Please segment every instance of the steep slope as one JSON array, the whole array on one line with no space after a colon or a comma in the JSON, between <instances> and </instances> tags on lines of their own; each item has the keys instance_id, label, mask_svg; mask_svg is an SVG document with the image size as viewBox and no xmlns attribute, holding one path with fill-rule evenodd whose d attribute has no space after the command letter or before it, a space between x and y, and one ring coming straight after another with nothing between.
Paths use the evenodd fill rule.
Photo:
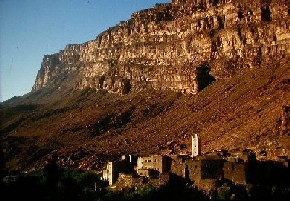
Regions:
<instances>
[{"instance_id":1,"label":"steep slope","mask_svg":"<svg viewBox=\"0 0 290 201\"><path fill-rule=\"evenodd\" d=\"M116 147L117 151L121 150L129 152L148 153L148 152L155 153L161 151L169 142L176 141L177 145L185 144L187 148L180 151L190 151L190 136L195 133L199 133L202 140L203 152L210 151L217 149L241 150L247 148L251 148L257 151L265 150L269 153L268 157L273 159L279 155L289 155L289 145L290 141L289 136L282 136L281 127L282 106L289 104L290 98L289 77L290 75L289 62L284 63L275 63L256 70L243 70L240 75L236 76L229 80L216 82L196 96L183 96L177 100L170 110L151 119L137 126L137 128L131 128L127 130L120 136L108 143L98 143L97 147L101 146L113 152L112 147ZM118 144L122 139L126 139L126 143ZM176 146L178 153L180 150L180 146Z\"/></svg>"},{"instance_id":2,"label":"steep slope","mask_svg":"<svg viewBox=\"0 0 290 201\"><path fill-rule=\"evenodd\" d=\"M37 164L41 165L44 156L47 157L53 150L57 150L61 156L63 165L95 168L99 161L127 153L145 154L154 153L184 153L190 151L190 136L195 133L200 134L202 141L202 153L216 149L242 150L246 148L254 149L258 153L266 150L268 159L276 159L279 155L289 156L289 135L282 134L281 130L282 105L290 105L290 74L289 61L285 59L278 62L270 63L258 69L244 69L231 79L217 81L196 95L187 95L170 91L159 91L151 90L122 96L101 91L97 92L92 90L75 91L62 99L62 105L58 102L34 105L28 105L29 98L22 98L22 105L15 103L1 110L3 120L1 131L5 134L4 145L7 152L7 166L11 168L33 166Z\"/></svg>"}]
</instances>

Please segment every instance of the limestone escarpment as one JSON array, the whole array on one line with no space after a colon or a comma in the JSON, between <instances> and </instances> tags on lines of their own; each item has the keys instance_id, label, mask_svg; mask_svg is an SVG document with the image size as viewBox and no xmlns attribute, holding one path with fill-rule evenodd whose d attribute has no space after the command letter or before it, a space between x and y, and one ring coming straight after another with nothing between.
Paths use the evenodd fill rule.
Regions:
<instances>
[{"instance_id":1,"label":"limestone escarpment","mask_svg":"<svg viewBox=\"0 0 290 201\"><path fill-rule=\"evenodd\" d=\"M68 45L65 49L56 54L45 56L33 87L34 92L58 80L64 75L68 75L72 72L80 73L80 79L75 81L74 88L88 88L105 89L111 92L127 94L131 91L137 91L145 88L164 89L169 89L191 93L196 93L215 80L228 78L240 68L258 68L263 61L271 59L278 59L290 54L290 14L288 2L279 0L254 0L250 1L224 0L174 0L170 4L157 4L154 8L144 10L134 13L128 21L122 22L98 35L96 39L85 43Z\"/></svg>"}]
</instances>

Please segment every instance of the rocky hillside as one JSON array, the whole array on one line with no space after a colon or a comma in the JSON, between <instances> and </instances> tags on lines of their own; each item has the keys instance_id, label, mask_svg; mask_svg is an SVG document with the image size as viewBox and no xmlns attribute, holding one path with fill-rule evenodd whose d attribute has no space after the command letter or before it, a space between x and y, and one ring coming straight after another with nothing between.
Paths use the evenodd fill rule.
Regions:
<instances>
[{"instance_id":1,"label":"rocky hillside","mask_svg":"<svg viewBox=\"0 0 290 201\"><path fill-rule=\"evenodd\" d=\"M190 152L190 136L196 132L201 136L203 153L218 149L228 149L234 151L250 148L256 151L259 159L278 159L278 156L289 156L290 144L290 69L289 65L290 53L290 14L288 1L263 0L259 1L212 0L175 0L169 4L158 4L153 8L134 13L129 20L121 23L100 34L96 39L80 45L70 45L58 53L45 56L35 82L32 92L22 97L16 97L1 104L1 139L7 169L20 169L42 166L44 160L54 152L58 152L61 165L85 168L99 168L104 161L126 153L145 154L156 153L171 154Z\"/></svg>"}]
</instances>

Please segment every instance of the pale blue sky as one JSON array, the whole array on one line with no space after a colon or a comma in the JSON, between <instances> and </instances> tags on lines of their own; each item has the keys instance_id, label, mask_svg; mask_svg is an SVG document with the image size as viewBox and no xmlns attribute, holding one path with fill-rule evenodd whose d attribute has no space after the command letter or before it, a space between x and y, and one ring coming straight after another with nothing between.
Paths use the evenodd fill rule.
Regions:
<instances>
[{"instance_id":1,"label":"pale blue sky","mask_svg":"<svg viewBox=\"0 0 290 201\"><path fill-rule=\"evenodd\" d=\"M77 43L82 43L94 39L97 35L111 26L115 25L121 21L130 19L131 13L143 9L152 7L157 3L168 3L172 0L0 0L0 96L0 102L8 99L14 96L22 96L30 91L34 83L37 72L40 68L43 55L56 53L68 44Z\"/></svg>"}]
</instances>

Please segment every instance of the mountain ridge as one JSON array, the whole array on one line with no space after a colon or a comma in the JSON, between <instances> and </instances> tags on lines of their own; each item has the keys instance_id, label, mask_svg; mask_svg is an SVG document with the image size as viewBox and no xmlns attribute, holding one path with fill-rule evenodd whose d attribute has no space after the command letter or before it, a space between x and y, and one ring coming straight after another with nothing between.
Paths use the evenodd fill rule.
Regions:
<instances>
[{"instance_id":1,"label":"mountain ridge","mask_svg":"<svg viewBox=\"0 0 290 201\"><path fill-rule=\"evenodd\" d=\"M140 11L132 14L129 20L121 22L98 35L96 39L80 44L70 44L58 53L44 56L41 68L38 72L32 92L48 85L56 85L60 80L64 79L72 73L77 73L81 77L75 78L70 87L81 89L89 87L97 90L104 89L112 93L126 94L132 91L138 91L149 88L160 90L168 89L190 93L198 93L202 88L210 83L202 83L206 80L228 79L240 68L255 68L260 66L262 60L283 57L288 54L290 36L289 31L289 4L285 1L238 1L228 0L222 1L196 0L177 1L173 0L172 3L158 4L153 8Z\"/></svg>"}]
</instances>

